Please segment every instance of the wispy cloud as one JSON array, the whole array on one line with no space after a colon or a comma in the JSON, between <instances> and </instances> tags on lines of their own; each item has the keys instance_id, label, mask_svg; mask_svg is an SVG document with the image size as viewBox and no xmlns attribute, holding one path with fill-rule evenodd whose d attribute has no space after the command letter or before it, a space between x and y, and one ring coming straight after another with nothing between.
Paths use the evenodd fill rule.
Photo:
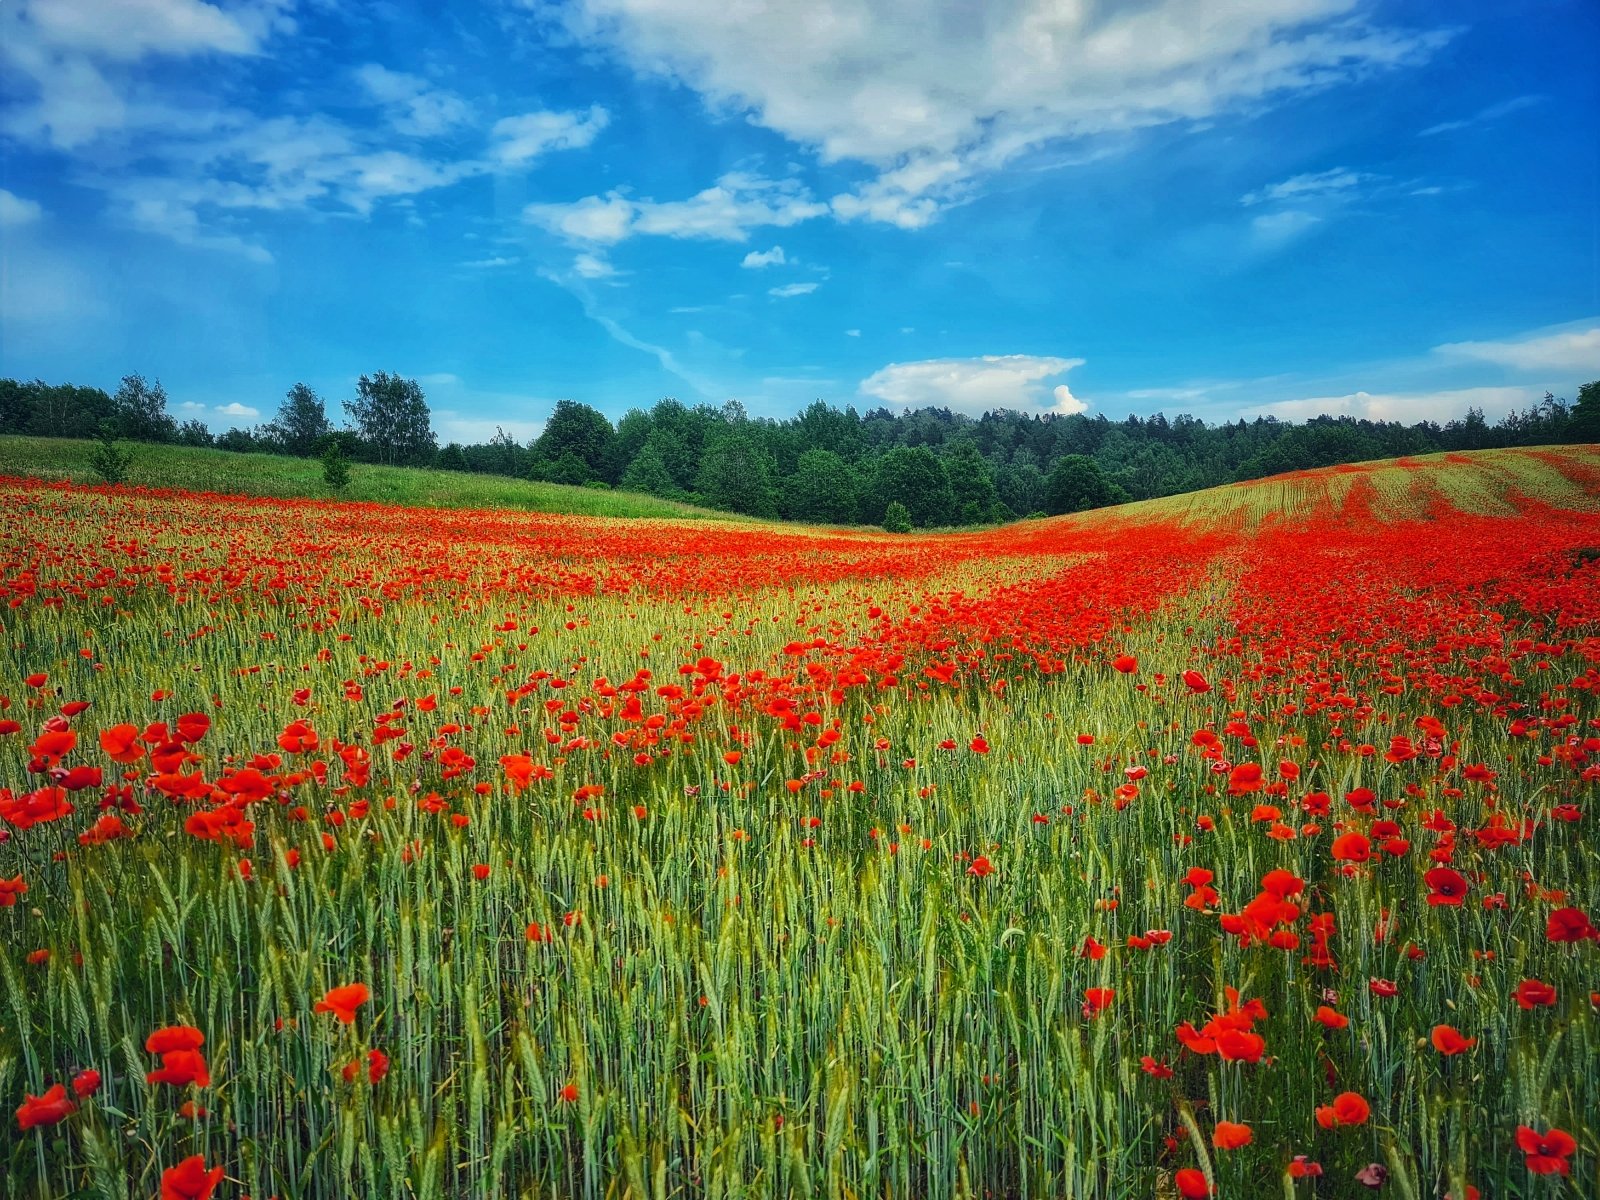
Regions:
<instances>
[{"instance_id":1,"label":"wispy cloud","mask_svg":"<svg viewBox=\"0 0 1600 1200\"><path fill-rule=\"evenodd\" d=\"M402 134L424 138L440 136L472 120L472 107L460 97L444 89L435 88L419 76L391 70L379 64L367 63L355 69L355 78L371 99L386 109L393 128Z\"/></svg>"},{"instance_id":2,"label":"wispy cloud","mask_svg":"<svg viewBox=\"0 0 1600 1200\"><path fill-rule=\"evenodd\" d=\"M1481 361L1520 371L1575 376L1600 377L1600 317L1550 330L1537 331L1506 340L1468 341L1443 344L1434 348L1434 353L1441 356Z\"/></svg>"},{"instance_id":3,"label":"wispy cloud","mask_svg":"<svg viewBox=\"0 0 1600 1200\"><path fill-rule=\"evenodd\" d=\"M423 77L374 62L353 67L354 100L381 113L378 123L257 111L215 99L231 92L220 83L199 93L191 81L204 76L227 80L239 64L262 59L295 30L291 0L244 0L224 8L194 0L19 0L0 6L0 69L7 72L12 98L0 112L0 133L29 148L65 154L69 180L104 193L113 222L188 246L224 251L265 263L273 258L248 218L263 213L342 211L366 216L383 203L449 187L472 177L523 169L544 153L586 147L606 126L609 117L599 106L576 112L542 111L500 118L484 129L471 102ZM153 72L156 63L185 62L184 71Z\"/></svg>"},{"instance_id":4,"label":"wispy cloud","mask_svg":"<svg viewBox=\"0 0 1600 1200\"><path fill-rule=\"evenodd\" d=\"M1418 134L1423 137L1434 136L1496 121L1514 113L1542 103L1548 97L1538 94L1529 94L1515 97L1486 107L1469 117L1441 122L1423 129Z\"/></svg>"},{"instance_id":5,"label":"wispy cloud","mask_svg":"<svg viewBox=\"0 0 1600 1200\"><path fill-rule=\"evenodd\" d=\"M791 298L810 294L816 291L820 285L815 282L796 282L768 289L768 295L777 298Z\"/></svg>"},{"instance_id":6,"label":"wispy cloud","mask_svg":"<svg viewBox=\"0 0 1600 1200\"><path fill-rule=\"evenodd\" d=\"M754 228L786 227L827 214L829 207L814 200L803 186L792 180L774 180L739 171L722 176L715 185L686 199L674 201L634 200L617 191L566 203L534 203L523 210L527 221L576 243L614 244L637 234L686 239L744 242Z\"/></svg>"},{"instance_id":7,"label":"wispy cloud","mask_svg":"<svg viewBox=\"0 0 1600 1200\"><path fill-rule=\"evenodd\" d=\"M1312 198L1336 197L1342 200L1354 194L1360 189L1378 180L1377 176L1340 167L1319 172L1299 174L1241 196L1241 203L1246 206L1275 202L1303 202Z\"/></svg>"},{"instance_id":8,"label":"wispy cloud","mask_svg":"<svg viewBox=\"0 0 1600 1200\"><path fill-rule=\"evenodd\" d=\"M42 206L37 202L17 195L5 189L0 189L0 228L14 228L34 223L41 219L43 212Z\"/></svg>"}]
</instances>

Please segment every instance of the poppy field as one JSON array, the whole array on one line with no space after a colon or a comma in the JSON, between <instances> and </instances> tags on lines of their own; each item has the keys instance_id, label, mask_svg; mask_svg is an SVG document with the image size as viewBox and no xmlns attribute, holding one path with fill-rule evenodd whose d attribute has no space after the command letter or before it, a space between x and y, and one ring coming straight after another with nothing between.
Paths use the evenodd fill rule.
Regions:
<instances>
[{"instance_id":1,"label":"poppy field","mask_svg":"<svg viewBox=\"0 0 1600 1200\"><path fill-rule=\"evenodd\" d=\"M904 536L743 523L605 519L169 493L0 478L0 1102L0 1195L22 1197L1121 1197L1579 1197L1600 1195L1600 453L1568 448L1446 456L1317 472L980 533Z\"/></svg>"}]
</instances>

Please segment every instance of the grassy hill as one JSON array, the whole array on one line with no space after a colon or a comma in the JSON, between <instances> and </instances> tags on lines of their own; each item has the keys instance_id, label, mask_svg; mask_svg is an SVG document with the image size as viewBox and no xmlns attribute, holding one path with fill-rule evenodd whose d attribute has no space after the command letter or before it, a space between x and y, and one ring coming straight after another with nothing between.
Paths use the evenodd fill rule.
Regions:
<instances>
[{"instance_id":1,"label":"grassy hill","mask_svg":"<svg viewBox=\"0 0 1600 1200\"><path fill-rule=\"evenodd\" d=\"M1523 499L1571 510L1600 510L1600 446L1553 446L1443 453L1306 470L1079 514L1073 521L1177 519L1190 524L1255 527L1265 521L1297 521L1334 512L1392 521L1442 515L1450 511L1511 515ZM742 521L753 519L638 494L531 482L490 475L356 464L342 499L415 507L508 509L587 516ZM136 444L129 485L270 497L329 499L335 495L324 485L317 460L196 448ZM0 475L97 483L87 464L93 443L77 440L0 436Z\"/></svg>"},{"instance_id":2,"label":"grassy hill","mask_svg":"<svg viewBox=\"0 0 1600 1200\"><path fill-rule=\"evenodd\" d=\"M476 509L505 508L589 516L740 520L733 515L641 494L540 483L488 475L354 463L349 486L337 498L407 506ZM336 495L323 483L321 464L318 460L190 447L132 444L134 459L127 485L258 496L330 499ZM94 443L80 440L0 436L0 474L90 484L100 482L87 465Z\"/></svg>"},{"instance_id":3,"label":"grassy hill","mask_svg":"<svg viewBox=\"0 0 1600 1200\"><path fill-rule=\"evenodd\" d=\"M1384 522L1442 517L1453 511L1491 515L1515 515L1527 501L1562 509L1589 511L1600 509L1600 446L1577 445L1452 452L1341 465L1294 472L1100 510L1079 517L1124 520L1132 522L1175 518L1188 524L1253 528L1267 521L1295 522L1336 514L1369 517Z\"/></svg>"}]
</instances>

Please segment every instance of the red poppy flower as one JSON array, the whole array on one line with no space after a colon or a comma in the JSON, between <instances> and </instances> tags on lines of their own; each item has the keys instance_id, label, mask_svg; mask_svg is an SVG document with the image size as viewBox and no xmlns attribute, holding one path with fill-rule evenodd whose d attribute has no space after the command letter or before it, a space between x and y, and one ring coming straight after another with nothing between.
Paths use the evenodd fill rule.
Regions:
<instances>
[{"instance_id":1,"label":"red poppy flower","mask_svg":"<svg viewBox=\"0 0 1600 1200\"><path fill-rule=\"evenodd\" d=\"M1459 872L1449 867L1435 867L1425 873L1424 880L1430 891L1426 902L1431 906L1462 906L1467 890L1467 879Z\"/></svg>"},{"instance_id":2,"label":"red poppy flower","mask_svg":"<svg viewBox=\"0 0 1600 1200\"><path fill-rule=\"evenodd\" d=\"M1332 844L1331 852L1334 859L1339 861L1362 862L1368 861L1371 855L1371 841L1364 835L1357 832L1350 832L1339 836Z\"/></svg>"},{"instance_id":3,"label":"red poppy flower","mask_svg":"<svg viewBox=\"0 0 1600 1200\"><path fill-rule=\"evenodd\" d=\"M579 1087L576 1083L570 1082L563 1086L559 1093L560 1099L563 1103L574 1103L579 1099L580 1093Z\"/></svg>"},{"instance_id":4,"label":"red poppy flower","mask_svg":"<svg viewBox=\"0 0 1600 1200\"><path fill-rule=\"evenodd\" d=\"M180 1025L159 1029L148 1036L145 1045L147 1052L155 1054L165 1054L172 1051L201 1049L205 1040L204 1035L197 1029L190 1026Z\"/></svg>"},{"instance_id":5,"label":"red poppy flower","mask_svg":"<svg viewBox=\"0 0 1600 1200\"><path fill-rule=\"evenodd\" d=\"M1184 684L1191 694L1202 694L1211 690L1211 685L1199 671L1190 669L1183 672L1182 679Z\"/></svg>"},{"instance_id":6,"label":"red poppy flower","mask_svg":"<svg viewBox=\"0 0 1600 1200\"><path fill-rule=\"evenodd\" d=\"M1452 1026L1441 1024L1432 1028L1431 1041L1435 1049L1442 1055L1453 1056L1466 1052L1476 1045L1478 1039L1465 1037Z\"/></svg>"},{"instance_id":7,"label":"red poppy flower","mask_svg":"<svg viewBox=\"0 0 1600 1200\"><path fill-rule=\"evenodd\" d=\"M1111 1005L1115 997L1115 990L1111 988L1099 987L1092 987L1085 990L1085 1000L1081 1009L1086 1020L1098 1015Z\"/></svg>"},{"instance_id":8,"label":"red poppy flower","mask_svg":"<svg viewBox=\"0 0 1600 1200\"><path fill-rule=\"evenodd\" d=\"M204 1088L211 1084L207 1062L199 1051L178 1049L162 1053L162 1067L146 1074L147 1083L163 1083L181 1087L191 1084Z\"/></svg>"},{"instance_id":9,"label":"red poppy flower","mask_svg":"<svg viewBox=\"0 0 1600 1200\"><path fill-rule=\"evenodd\" d=\"M1208 1183L1203 1172L1195 1168L1183 1168L1174 1173L1173 1180L1180 1196L1187 1200L1204 1200L1213 1194L1213 1190Z\"/></svg>"},{"instance_id":10,"label":"red poppy flower","mask_svg":"<svg viewBox=\"0 0 1600 1200\"><path fill-rule=\"evenodd\" d=\"M353 1023L356 1017L356 1009L370 1000L370 990L366 984L360 982L334 987L327 992L323 1000L317 1002L314 1006L314 1013L332 1012L340 1022L347 1024Z\"/></svg>"},{"instance_id":11,"label":"red poppy flower","mask_svg":"<svg viewBox=\"0 0 1600 1200\"><path fill-rule=\"evenodd\" d=\"M1126 674L1135 672L1138 668L1138 661L1135 656L1128 654L1121 654L1114 658L1112 664L1116 671Z\"/></svg>"},{"instance_id":12,"label":"red poppy flower","mask_svg":"<svg viewBox=\"0 0 1600 1200\"><path fill-rule=\"evenodd\" d=\"M81 1099L93 1096L98 1090L101 1084L101 1078L100 1073L92 1069L85 1069L77 1074L72 1081L72 1087L75 1094Z\"/></svg>"},{"instance_id":13,"label":"red poppy flower","mask_svg":"<svg viewBox=\"0 0 1600 1200\"><path fill-rule=\"evenodd\" d=\"M1538 1006L1552 1007L1556 1004L1557 994L1555 987L1537 980L1522 980L1515 991L1514 996L1519 1006L1525 1010L1531 1010Z\"/></svg>"},{"instance_id":14,"label":"red poppy flower","mask_svg":"<svg viewBox=\"0 0 1600 1200\"><path fill-rule=\"evenodd\" d=\"M12 907L16 904L19 897L28 891L28 887L22 875L19 874L9 880L0 877L0 907Z\"/></svg>"},{"instance_id":15,"label":"red poppy flower","mask_svg":"<svg viewBox=\"0 0 1600 1200\"><path fill-rule=\"evenodd\" d=\"M1213 1146L1219 1150L1231 1150L1240 1148L1253 1142L1253 1130L1247 1124L1224 1121L1218 1121L1215 1126L1213 1136Z\"/></svg>"},{"instance_id":16,"label":"red poppy flower","mask_svg":"<svg viewBox=\"0 0 1600 1200\"><path fill-rule=\"evenodd\" d=\"M1527 1169L1534 1174L1557 1174L1568 1176L1570 1169L1569 1159L1576 1149L1576 1143L1571 1135L1555 1127L1541 1134L1528 1126L1519 1126L1516 1132L1516 1144L1525 1153Z\"/></svg>"},{"instance_id":17,"label":"red poppy flower","mask_svg":"<svg viewBox=\"0 0 1600 1200\"><path fill-rule=\"evenodd\" d=\"M43 1096L36 1097L25 1093L24 1103L15 1111L19 1129L25 1132L33 1128L53 1125L63 1120L76 1110L76 1106L67 1096L65 1086L58 1083L46 1091Z\"/></svg>"},{"instance_id":18,"label":"red poppy flower","mask_svg":"<svg viewBox=\"0 0 1600 1200\"><path fill-rule=\"evenodd\" d=\"M371 1049L368 1054L368 1076L370 1084L377 1085L388 1073L391 1059L380 1049Z\"/></svg>"},{"instance_id":19,"label":"red poppy flower","mask_svg":"<svg viewBox=\"0 0 1600 1200\"><path fill-rule=\"evenodd\" d=\"M1164 1062L1159 1062L1151 1056L1141 1056L1141 1070L1152 1078L1163 1079L1172 1078L1174 1073L1171 1067Z\"/></svg>"},{"instance_id":20,"label":"red poppy flower","mask_svg":"<svg viewBox=\"0 0 1600 1200\"><path fill-rule=\"evenodd\" d=\"M981 878L990 875L994 869L987 857L983 855L978 855L973 860L966 873L973 876Z\"/></svg>"},{"instance_id":21,"label":"red poppy flower","mask_svg":"<svg viewBox=\"0 0 1600 1200\"><path fill-rule=\"evenodd\" d=\"M1350 1019L1326 1005L1318 1006L1313 1018L1330 1030L1347 1028L1350 1023Z\"/></svg>"},{"instance_id":22,"label":"red poppy flower","mask_svg":"<svg viewBox=\"0 0 1600 1200\"><path fill-rule=\"evenodd\" d=\"M139 739L140 731L134 724L118 724L100 732L98 740L101 748L115 763L128 764L136 761L145 755L145 748Z\"/></svg>"},{"instance_id":23,"label":"red poppy flower","mask_svg":"<svg viewBox=\"0 0 1600 1200\"><path fill-rule=\"evenodd\" d=\"M1555 943L1574 943L1598 935L1585 912L1575 907L1565 907L1552 911L1549 915L1547 923L1547 939Z\"/></svg>"},{"instance_id":24,"label":"red poppy flower","mask_svg":"<svg viewBox=\"0 0 1600 1200\"><path fill-rule=\"evenodd\" d=\"M1364 1124L1370 1116L1370 1104L1358 1093L1347 1091L1336 1096L1331 1104L1317 1107L1314 1114L1318 1124L1325 1129Z\"/></svg>"},{"instance_id":25,"label":"red poppy flower","mask_svg":"<svg viewBox=\"0 0 1600 1200\"><path fill-rule=\"evenodd\" d=\"M198 1154L189 1157L176 1166L164 1170L161 1179L161 1200L209 1200L224 1175L223 1167L217 1166L208 1170L205 1165L203 1156Z\"/></svg>"}]
</instances>

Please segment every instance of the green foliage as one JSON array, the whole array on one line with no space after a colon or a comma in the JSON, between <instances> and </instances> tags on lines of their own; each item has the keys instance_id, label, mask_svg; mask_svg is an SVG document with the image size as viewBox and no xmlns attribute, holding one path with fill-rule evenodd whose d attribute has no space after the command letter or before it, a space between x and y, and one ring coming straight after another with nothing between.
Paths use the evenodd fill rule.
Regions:
<instances>
[{"instance_id":1,"label":"green foliage","mask_svg":"<svg viewBox=\"0 0 1600 1200\"><path fill-rule=\"evenodd\" d=\"M132 374L124 376L113 400L115 419L120 435L131 440L162 443L175 441L177 436L177 423L166 413L167 395L159 380L148 384L141 375Z\"/></svg>"},{"instance_id":2,"label":"green foliage","mask_svg":"<svg viewBox=\"0 0 1600 1200\"><path fill-rule=\"evenodd\" d=\"M470 469L460 444L452 441L442 449L435 464L436 468L442 470L464 472Z\"/></svg>"},{"instance_id":3,"label":"green foliage","mask_svg":"<svg viewBox=\"0 0 1600 1200\"><path fill-rule=\"evenodd\" d=\"M952 494L954 519L957 524L974 525L989 521L999 501L992 469L973 442L964 439L945 455L944 466Z\"/></svg>"},{"instance_id":4,"label":"green foliage","mask_svg":"<svg viewBox=\"0 0 1600 1200\"><path fill-rule=\"evenodd\" d=\"M924 528L949 524L954 516L954 493L942 462L926 446L892 448L878 459L870 489L872 511L876 514L885 513L889 504L897 500L904 506L915 526Z\"/></svg>"},{"instance_id":5,"label":"green foliage","mask_svg":"<svg viewBox=\"0 0 1600 1200\"><path fill-rule=\"evenodd\" d=\"M704 503L713 507L757 517L775 517L779 514L771 460L748 435L738 429L716 440L706 450L695 482Z\"/></svg>"},{"instance_id":6,"label":"green foliage","mask_svg":"<svg viewBox=\"0 0 1600 1200\"><path fill-rule=\"evenodd\" d=\"M547 482L575 486L583 486L595 479L594 472L586 460L569 450L558 459L552 462L536 464L538 472L537 477Z\"/></svg>"},{"instance_id":7,"label":"green foliage","mask_svg":"<svg viewBox=\"0 0 1600 1200\"><path fill-rule=\"evenodd\" d=\"M321 457L322 473L324 483L335 492L342 492L350 481L351 471L350 461L339 444L335 442L328 444Z\"/></svg>"},{"instance_id":8,"label":"green foliage","mask_svg":"<svg viewBox=\"0 0 1600 1200\"><path fill-rule=\"evenodd\" d=\"M327 418L323 399L307 385L297 382L289 389L276 418L265 428L287 453L298 456L308 457L318 453L318 448L332 428Z\"/></svg>"},{"instance_id":9,"label":"green foliage","mask_svg":"<svg viewBox=\"0 0 1600 1200\"><path fill-rule=\"evenodd\" d=\"M1047 511L1053 515L1080 512L1125 502L1128 498L1127 493L1110 481L1094 459L1083 455L1068 455L1059 460L1049 475L1047 490Z\"/></svg>"},{"instance_id":10,"label":"green foliage","mask_svg":"<svg viewBox=\"0 0 1600 1200\"><path fill-rule=\"evenodd\" d=\"M910 513L904 504L896 500L890 502L886 509L882 527L888 533L908 533L912 531L913 527Z\"/></svg>"},{"instance_id":11,"label":"green foliage","mask_svg":"<svg viewBox=\"0 0 1600 1200\"><path fill-rule=\"evenodd\" d=\"M378 371L372 376L362 375L358 381L356 397L344 404L357 424L364 448L375 461L390 465L423 465L431 462L436 452L436 441L423 391L417 381Z\"/></svg>"},{"instance_id":12,"label":"green foliage","mask_svg":"<svg viewBox=\"0 0 1600 1200\"><path fill-rule=\"evenodd\" d=\"M133 459L132 451L121 445L116 424L108 420L101 427L94 446L89 455L88 464L91 471L107 484L119 484L125 481Z\"/></svg>"},{"instance_id":13,"label":"green foliage","mask_svg":"<svg viewBox=\"0 0 1600 1200\"><path fill-rule=\"evenodd\" d=\"M208 447L214 444L214 437L206 425L197 419L192 419L183 422L178 428L176 439L178 445L196 447Z\"/></svg>"},{"instance_id":14,"label":"green foliage","mask_svg":"<svg viewBox=\"0 0 1600 1200\"><path fill-rule=\"evenodd\" d=\"M368 417L358 433L329 430L320 398L297 383L275 421L257 430L228 430L213 444L244 454L283 450L320 455L328 437L340 437L347 456L368 462L432 464L457 471L577 484L603 481L633 492L678 499L693 495L721 441L734 433L765 463L766 483L777 490L776 511L789 518L828 523L880 524L890 500L901 499L916 525L978 524L1059 507L1050 497L1050 472L1071 455L1093 460L1110 492L1081 489L1062 503L1084 505L1169 496L1241 480L1344 463L1437 452L1600 439L1600 401L1595 384L1586 384L1575 407L1551 396L1492 425L1477 408L1442 426L1323 417L1296 424L1265 418L1210 424L1186 415L1125 418L993 411L976 420L940 407L901 413L834 408L819 399L788 420L752 417L739 404L687 406L672 398L626 412L614 425L594 408L568 399L557 404L541 436L528 446L500 428L491 440L437 455L426 404L416 383L381 373L368 379L350 410ZM0 379L0 432L93 438L100 422L128 408L148 435L202 445L210 436L198 422L172 427L161 388L130 375L117 401L99 389ZM759 479L746 496L715 462L705 478L735 511L769 511Z\"/></svg>"},{"instance_id":15,"label":"green foliage","mask_svg":"<svg viewBox=\"0 0 1600 1200\"><path fill-rule=\"evenodd\" d=\"M555 465L570 456L583 466L583 478L575 480L561 479L551 481L583 483L592 478L604 477L610 464L610 447L616 435L609 420L596 409L569 399L557 402L542 432L531 447L534 458ZM564 473L573 474L570 463Z\"/></svg>"},{"instance_id":16,"label":"green foliage","mask_svg":"<svg viewBox=\"0 0 1600 1200\"><path fill-rule=\"evenodd\" d=\"M783 515L791 519L815 523L846 524L857 519L860 494L860 482L855 472L839 454L831 449L810 449L799 456L794 473L783 482L781 501Z\"/></svg>"},{"instance_id":17,"label":"green foliage","mask_svg":"<svg viewBox=\"0 0 1600 1200\"><path fill-rule=\"evenodd\" d=\"M1566 440L1575 443L1600 443L1600 379L1586 383L1579 388L1576 402L1571 411Z\"/></svg>"},{"instance_id":18,"label":"green foliage","mask_svg":"<svg viewBox=\"0 0 1600 1200\"><path fill-rule=\"evenodd\" d=\"M622 490L667 498L681 494L656 445L647 440L638 454L622 474L619 485Z\"/></svg>"}]
</instances>

